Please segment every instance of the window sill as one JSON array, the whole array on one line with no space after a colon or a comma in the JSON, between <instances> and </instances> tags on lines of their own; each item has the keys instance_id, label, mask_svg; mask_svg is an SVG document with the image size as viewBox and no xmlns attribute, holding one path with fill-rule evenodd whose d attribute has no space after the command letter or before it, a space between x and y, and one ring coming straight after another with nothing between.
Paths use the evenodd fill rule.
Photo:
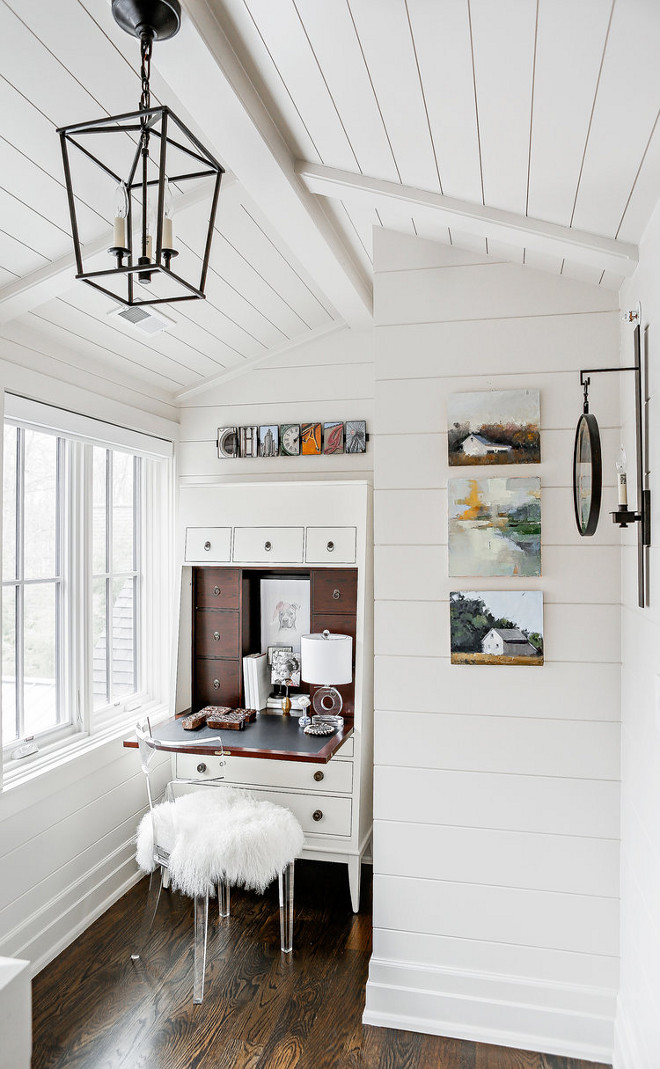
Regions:
<instances>
[{"instance_id":1,"label":"window sill","mask_svg":"<svg viewBox=\"0 0 660 1069\"><path fill-rule=\"evenodd\" d=\"M169 707L159 703L147 703L104 728L92 733L79 733L63 742L56 743L30 758L9 761L4 764L1 792L4 794L17 788L29 785L38 779L71 763L90 755L100 748L123 738L132 733L138 720L148 715L152 724L160 723L172 716Z\"/></svg>"}]
</instances>

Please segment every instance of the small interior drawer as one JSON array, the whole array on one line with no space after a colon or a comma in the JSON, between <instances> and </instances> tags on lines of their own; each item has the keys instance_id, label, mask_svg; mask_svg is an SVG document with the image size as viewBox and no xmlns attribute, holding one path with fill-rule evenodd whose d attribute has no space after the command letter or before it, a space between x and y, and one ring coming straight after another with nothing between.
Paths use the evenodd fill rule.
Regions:
<instances>
[{"instance_id":1,"label":"small interior drawer","mask_svg":"<svg viewBox=\"0 0 660 1069\"><path fill-rule=\"evenodd\" d=\"M354 563L356 559L356 543L357 529L353 527L308 527L305 558L308 563Z\"/></svg>"},{"instance_id":2,"label":"small interior drawer","mask_svg":"<svg viewBox=\"0 0 660 1069\"><path fill-rule=\"evenodd\" d=\"M224 609L239 608L240 574L239 569L208 567L195 570L195 608Z\"/></svg>"},{"instance_id":3,"label":"small interior drawer","mask_svg":"<svg viewBox=\"0 0 660 1069\"><path fill-rule=\"evenodd\" d=\"M186 562L231 562L231 528L205 527L186 527L185 556Z\"/></svg>"},{"instance_id":4,"label":"small interior drawer","mask_svg":"<svg viewBox=\"0 0 660 1069\"><path fill-rule=\"evenodd\" d=\"M312 600L312 611L314 615L322 613L340 614L349 613L355 613L357 601L357 569L328 569L315 571L313 575Z\"/></svg>"},{"instance_id":5,"label":"small interior drawer","mask_svg":"<svg viewBox=\"0 0 660 1069\"><path fill-rule=\"evenodd\" d=\"M233 558L235 562L248 563L265 563L269 564L286 563L303 563L304 528L300 527L236 527L234 533L234 545Z\"/></svg>"},{"instance_id":6,"label":"small interior drawer","mask_svg":"<svg viewBox=\"0 0 660 1069\"><path fill-rule=\"evenodd\" d=\"M197 709L207 705L224 705L235 707L240 705L241 674L240 669L241 664L240 660L205 659L201 658L194 661L194 704Z\"/></svg>"},{"instance_id":7,"label":"small interior drawer","mask_svg":"<svg viewBox=\"0 0 660 1069\"><path fill-rule=\"evenodd\" d=\"M202 609L195 612L194 640L195 656L207 658L224 658L235 659L240 657L240 639L239 616L238 612L234 610L218 610Z\"/></svg>"}]
</instances>

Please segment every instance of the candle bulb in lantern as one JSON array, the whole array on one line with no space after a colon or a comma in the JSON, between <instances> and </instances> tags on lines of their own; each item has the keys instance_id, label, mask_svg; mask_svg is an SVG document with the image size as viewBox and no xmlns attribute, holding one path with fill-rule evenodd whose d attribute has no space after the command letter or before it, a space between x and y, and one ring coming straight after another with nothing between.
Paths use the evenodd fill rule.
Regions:
<instances>
[{"instance_id":1,"label":"candle bulb in lantern","mask_svg":"<svg viewBox=\"0 0 660 1069\"><path fill-rule=\"evenodd\" d=\"M165 182L164 201L164 213L163 226L162 247L166 250L173 251L173 223L172 223L174 207L174 199L170 185L166 178Z\"/></svg>"},{"instance_id":2,"label":"candle bulb in lantern","mask_svg":"<svg viewBox=\"0 0 660 1069\"><path fill-rule=\"evenodd\" d=\"M626 454L623 445L620 448L619 455L616 463L618 490L618 504L620 508L627 508L628 503L627 492L627 472L626 474L627 461Z\"/></svg>"},{"instance_id":3,"label":"candle bulb in lantern","mask_svg":"<svg viewBox=\"0 0 660 1069\"><path fill-rule=\"evenodd\" d=\"M145 255L153 261L156 244L157 224L157 202L156 195L150 198L147 216L147 225L146 246Z\"/></svg>"},{"instance_id":4,"label":"candle bulb in lantern","mask_svg":"<svg viewBox=\"0 0 660 1069\"><path fill-rule=\"evenodd\" d=\"M115 193L113 213L114 214L113 235L113 246L118 249L126 249L126 220L129 208L127 191L125 182L121 182L118 186Z\"/></svg>"}]
</instances>

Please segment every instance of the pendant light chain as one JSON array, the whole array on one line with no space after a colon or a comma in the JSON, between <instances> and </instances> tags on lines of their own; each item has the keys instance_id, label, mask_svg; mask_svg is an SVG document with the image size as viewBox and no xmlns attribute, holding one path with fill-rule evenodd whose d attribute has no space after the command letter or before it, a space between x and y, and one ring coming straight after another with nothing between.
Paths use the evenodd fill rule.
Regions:
<instances>
[{"instance_id":1,"label":"pendant light chain","mask_svg":"<svg viewBox=\"0 0 660 1069\"><path fill-rule=\"evenodd\" d=\"M149 148L150 137L149 120L144 116L141 121L142 129L141 139L142 173L142 215L141 238L141 261L149 262L150 257L147 245L148 238L147 233L148 200L147 202L148 178ZM142 89L140 101L140 112L147 112L151 107L150 90L150 73L153 42L153 36L144 32L140 38L141 64L140 72ZM145 273L138 276L142 282L151 281L151 276Z\"/></svg>"},{"instance_id":2,"label":"pendant light chain","mask_svg":"<svg viewBox=\"0 0 660 1069\"><path fill-rule=\"evenodd\" d=\"M153 45L153 38L145 34L141 38L141 76L142 92L140 102L140 111L147 111L151 107L150 90L150 76L151 60Z\"/></svg>"}]
</instances>

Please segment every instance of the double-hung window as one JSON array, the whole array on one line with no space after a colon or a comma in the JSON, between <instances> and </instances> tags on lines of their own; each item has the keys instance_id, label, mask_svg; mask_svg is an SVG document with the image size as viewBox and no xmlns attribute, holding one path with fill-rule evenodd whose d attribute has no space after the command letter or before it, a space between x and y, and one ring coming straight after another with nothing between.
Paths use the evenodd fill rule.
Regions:
<instances>
[{"instance_id":1,"label":"double-hung window","mask_svg":"<svg viewBox=\"0 0 660 1069\"><path fill-rule=\"evenodd\" d=\"M169 683L169 608L171 545L171 443L8 395L5 410L3 463L2 610L2 746L5 761L19 758L19 746L27 740L41 752L134 718L137 709L166 703Z\"/></svg>"}]
</instances>

